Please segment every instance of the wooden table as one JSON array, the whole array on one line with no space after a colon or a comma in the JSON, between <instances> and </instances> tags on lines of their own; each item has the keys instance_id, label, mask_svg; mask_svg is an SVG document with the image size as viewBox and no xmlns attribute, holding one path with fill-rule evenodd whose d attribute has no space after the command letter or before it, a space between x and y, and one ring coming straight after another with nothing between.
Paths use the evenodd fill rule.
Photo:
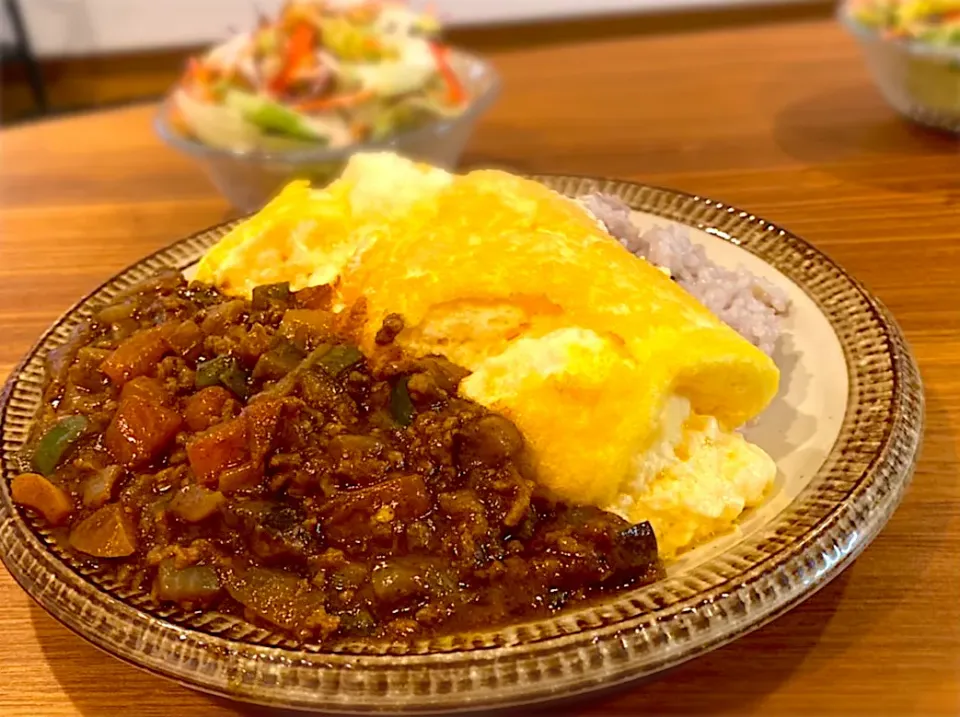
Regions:
<instances>
[{"instance_id":1,"label":"wooden table","mask_svg":"<svg viewBox=\"0 0 960 717\"><path fill-rule=\"evenodd\" d=\"M842 576L798 608L766 628L647 684L574 705L571 715L692 714L957 714L960 707L960 464L957 459L960 413L960 148L956 140L905 124L884 105L869 81L854 45L831 24L817 21L594 41L495 53L507 87L502 100L480 127L466 159L528 171L588 173L632 178L711 196L783 224L818 245L871 287L897 316L917 352L928 393L927 438L913 488L883 534ZM140 107L24 127L0 134L0 327L0 377L6 374L43 328L76 299L117 270L159 246L224 218L229 210L190 161L161 146L150 130L151 107ZM0 570L0 714L21 716L100 715L215 717L254 712L164 682L101 654L48 617Z\"/></svg>"}]
</instances>

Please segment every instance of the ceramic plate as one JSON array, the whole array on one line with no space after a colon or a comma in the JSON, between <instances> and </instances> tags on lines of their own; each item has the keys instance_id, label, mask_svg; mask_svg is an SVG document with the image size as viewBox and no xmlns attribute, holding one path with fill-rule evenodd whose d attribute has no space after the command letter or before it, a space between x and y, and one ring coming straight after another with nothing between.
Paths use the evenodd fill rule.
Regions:
<instances>
[{"instance_id":1,"label":"ceramic plate","mask_svg":"<svg viewBox=\"0 0 960 717\"><path fill-rule=\"evenodd\" d=\"M630 183L569 177L537 178L571 197L597 189L621 196L634 210L639 225L674 222L686 225L715 261L766 276L790 294L792 309L776 359L783 372L780 396L749 432L778 462L780 472L774 494L762 507L743 516L736 530L689 552L671 566L666 579L591 607L543 620L483 633L460 634L404 645L371 645L354 642L298 647L281 635L228 616L188 614L153 602L148 594L124 587L108 570L89 571L53 546L43 526L11 503L8 481L20 470L19 455L41 399L46 353L66 340L72 329L113 296L159 270L170 267L187 271L230 226L219 226L183 240L135 264L86 297L44 334L6 383L0 404L3 479L0 483L0 554L13 577L55 618L97 646L146 670L211 693L273 706L355 713L392 712L420 713L519 705L586 692L651 674L704 653L761 626L809 596L842 570L877 534L897 506L912 474L922 433L923 397L916 366L900 331L885 309L859 283L806 242L751 214L702 198Z\"/></svg>"}]
</instances>

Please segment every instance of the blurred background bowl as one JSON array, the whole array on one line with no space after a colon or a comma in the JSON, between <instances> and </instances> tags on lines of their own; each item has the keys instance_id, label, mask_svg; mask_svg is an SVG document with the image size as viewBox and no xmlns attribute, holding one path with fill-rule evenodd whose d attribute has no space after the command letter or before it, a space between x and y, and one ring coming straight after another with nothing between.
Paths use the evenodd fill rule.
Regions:
<instances>
[{"instance_id":1,"label":"blurred background bowl","mask_svg":"<svg viewBox=\"0 0 960 717\"><path fill-rule=\"evenodd\" d=\"M939 48L913 41L884 37L874 30L858 23L842 5L838 17L843 26L857 39L864 53L868 68L876 84L887 101L901 114L921 124L960 134L960 48Z\"/></svg>"},{"instance_id":2,"label":"blurred background bowl","mask_svg":"<svg viewBox=\"0 0 960 717\"><path fill-rule=\"evenodd\" d=\"M498 75L490 63L464 51L452 50L449 58L452 69L456 72L470 98L469 104L460 115L439 120L410 131L399 133L387 139L332 149L323 148L274 152L236 152L210 147L180 133L170 122L171 101L169 97L163 102L155 121L155 129L166 143L196 159L202 166L220 193L237 208L245 212L252 212L263 206L280 188L293 179L308 179L316 186L323 186L336 178L351 155L363 151L387 150L449 169L454 168L478 120L493 103L499 94L501 83Z\"/></svg>"}]
</instances>

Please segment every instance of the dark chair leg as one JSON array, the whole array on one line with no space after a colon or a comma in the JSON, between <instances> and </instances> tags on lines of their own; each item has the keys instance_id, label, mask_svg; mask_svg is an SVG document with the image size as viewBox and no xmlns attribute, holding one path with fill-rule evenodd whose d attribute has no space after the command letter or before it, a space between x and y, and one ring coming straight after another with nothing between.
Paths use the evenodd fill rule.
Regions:
<instances>
[{"instance_id":1,"label":"dark chair leg","mask_svg":"<svg viewBox=\"0 0 960 717\"><path fill-rule=\"evenodd\" d=\"M48 109L48 104L45 85L40 66L31 48L29 38L24 23L18 0L4 0L5 9L10 20L16 44L16 54L23 63L26 69L28 79L36 106L40 112L45 114Z\"/></svg>"}]
</instances>

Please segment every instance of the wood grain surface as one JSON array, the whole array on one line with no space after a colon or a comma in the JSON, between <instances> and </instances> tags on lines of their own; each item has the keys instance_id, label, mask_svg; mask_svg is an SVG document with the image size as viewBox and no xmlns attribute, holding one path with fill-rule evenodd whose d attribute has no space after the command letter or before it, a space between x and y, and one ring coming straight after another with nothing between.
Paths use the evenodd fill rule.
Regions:
<instances>
[{"instance_id":1,"label":"wood grain surface","mask_svg":"<svg viewBox=\"0 0 960 717\"><path fill-rule=\"evenodd\" d=\"M871 288L895 313L918 356L929 399L924 453L912 489L885 531L844 574L802 605L758 632L651 681L549 710L574 715L698 714L923 715L960 713L960 463L957 458L960 412L960 150L957 139L908 125L887 108L870 83L854 44L829 22L814 21L554 44L534 49L501 49L492 55L507 85L501 101L480 126L465 160L531 172L567 172L631 178L713 197L779 222L819 246ZM161 146L150 130L151 106L30 125L0 133L0 376L5 376L45 326L79 297L132 261L185 234L222 220L230 211L190 161ZM95 650L47 617L0 569L0 714L10 717L100 716L211 717L255 714L256 710L201 695L138 671Z\"/></svg>"}]
</instances>

